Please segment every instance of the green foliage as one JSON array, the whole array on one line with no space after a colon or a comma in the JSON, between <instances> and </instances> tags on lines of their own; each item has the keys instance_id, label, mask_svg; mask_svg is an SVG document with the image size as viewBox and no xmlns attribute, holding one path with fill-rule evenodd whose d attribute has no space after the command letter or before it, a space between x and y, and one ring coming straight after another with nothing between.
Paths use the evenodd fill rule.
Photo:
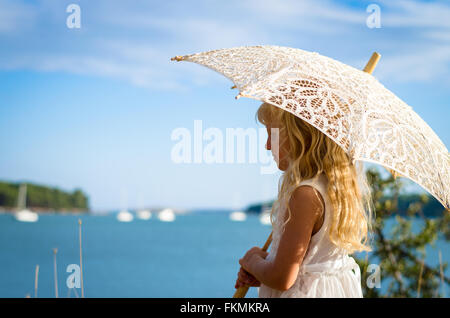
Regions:
<instances>
[{"instance_id":1,"label":"green foliage","mask_svg":"<svg viewBox=\"0 0 450 318\"><path fill-rule=\"evenodd\" d=\"M14 185L2 182L0 182L0 206L7 206L9 207L16 206L17 202L18 194L18 187Z\"/></svg>"},{"instance_id":2,"label":"green foliage","mask_svg":"<svg viewBox=\"0 0 450 318\"><path fill-rule=\"evenodd\" d=\"M27 183L27 190L26 203L27 207L44 208L55 210L72 209L89 210L89 205L87 196L80 189L76 189L71 193L66 192L56 188L51 188L44 186ZM12 208L12 207L16 207L18 196L20 183L14 183L0 182L0 206Z\"/></svg>"},{"instance_id":3,"label":"green foliage","mask_svg":"<svg viewBox=\"0 0 450 318\"><path fill-rule=\"evenodd\" d=\"M261 213L264 207L270 207L273 205L274 201L275 200L273 200L263 203L258 203L250 205L246 208L245 212L248 213L257 213L257 214Z\"/></svg>"},{"instance_id":4,"label":"green foliage","mask_svg":"<svg viewBox=\"0 0 450 318\"><path fill-rule=\"evenodd\" d=\"M410 195L406 197L399 194L402 184L400 180L396 180L391 176L383 179L377 170L367 170L368 180L372 187L374 206L376 210L372 232L373 236L371 240L373 251L367 254L366 259L356 259L362 270L362 280L364 297L441 297L442 284L450 284L450 278L443 276L447 264L440 264L433 266L424 262L427 246L433 246L438 238L448 240L450 236L449 231L450 215L440 204L437 200L427 195ZM366 283L369 274L366 270L368 265L373 263L379 265L381 270L381 284L387 284L388 288L386 293L382 294L380 289L368 287ZM424 211L424 206L437 206L434 200L440 205L440 214L436 210L432 213L433 218L427 217ZM386 233L385 224L388 219L395 221L390 233ZM413 231L413 221L422 220L419 230ZM404 213L398 213L401 208Z\"/></svg>"}]
</instances>

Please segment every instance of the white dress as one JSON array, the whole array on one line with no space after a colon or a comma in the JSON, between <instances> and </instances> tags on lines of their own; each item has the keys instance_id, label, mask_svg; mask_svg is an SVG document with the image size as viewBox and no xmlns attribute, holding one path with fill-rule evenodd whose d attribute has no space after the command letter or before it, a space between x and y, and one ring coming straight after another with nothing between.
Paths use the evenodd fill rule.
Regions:
<instances>
[{"instance_id":1,"label":"white dress","mask_svg":"<svg viewBox=\"0 0 450 318\"><path fill-rule=\"evenodd\" d=\"M320 174L313 178L302 181L299 185L309 185L318 190L325 202L325 212L323 224L319 231L314 234L311 239L296 280L292 287L286 291L280 291L269 287L263 284L259 288L259 297L264 298L278 297L281 298L296 298L311 297L316 298L324 297L328 298L347 297L362 297L361 280L360 268L353 258L348 255L344 250L338 247L329 240L328 235L328 229L332 220L331 216L333 212L326 190L327 186L327 179L324 174ZM277 216L274 221L273 228L273 242L266 259L270 260L275 257L281 236L281 227L283 223L283 218ZM287 209L280 209L277 213L280 211L285 213Z\"/></svg>"}]
</instances>

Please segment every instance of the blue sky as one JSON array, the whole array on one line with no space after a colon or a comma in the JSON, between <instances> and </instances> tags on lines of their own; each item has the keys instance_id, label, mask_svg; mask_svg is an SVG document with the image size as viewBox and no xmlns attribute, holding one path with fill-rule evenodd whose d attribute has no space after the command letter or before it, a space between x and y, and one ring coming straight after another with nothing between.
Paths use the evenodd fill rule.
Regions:
<instances>
[{"instance_id":1,"label":"blue sky","mask_svg":"<svg viewBox=\"0 0 450 318\"><path fill-rule=\"evenodd\" d=\"M234 100L236 92L229 90L231 83L216 73L193 64L169 62L172 56L235 46L264 44L288 46L318 52L361 69L375 49L383 55L373 75L412 107L434 130L448 148L450 144L450 133L448 128L450 87L450 5L448 1L169 1L40 1L0 0L0 179L14 181L26 180L71 190L79 186L89 194L92 208L98 210L145 206L170 206L182 208L244 207L250 203L273 198L276 194L279 175L261 175L258 164L175 164L169 159L174 142L170 133L177 127L193 128L194 119L202 119L204 128L259 127L253 117L259 102L245 99ZM67 5L77 3L81 9L81 29L70 29L66 27ZM373 3L381 7L381 29L366 27L367 6Z\"/></svg>"}]
</instances>

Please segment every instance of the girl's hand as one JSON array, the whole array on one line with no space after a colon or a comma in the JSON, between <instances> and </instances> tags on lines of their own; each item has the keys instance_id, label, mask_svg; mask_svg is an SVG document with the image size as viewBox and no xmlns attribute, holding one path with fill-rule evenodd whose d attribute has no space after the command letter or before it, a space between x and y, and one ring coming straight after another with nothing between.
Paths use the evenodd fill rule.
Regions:
<instances>
[{"instance_id":1,"label":"girl's hand","mask_svg":"<svg viewBox=\"0 0 450 318\"><path fill-rule=\"evenodd\" d=\"M247 251L243 258L240 259L239 262L243 269L250 273L252 272L252 266L257 262L261 260L266 258L268 254L269 253L264 251L260 248L258 247L254 247Z\"/></svg>"},{"instance_id":2,"label":"girl's hand","mask_svg":"<svg viewBox=\"0 0 450 318\"><path fill-rule=\"evenodd\" d=\"M259 287L261 284L255 277L246 271L241 267L239 272L238 273L238 277L236 281L235 288L237 289L241 287L248 286L255 287Z\"/></svg>"}]
</instances>

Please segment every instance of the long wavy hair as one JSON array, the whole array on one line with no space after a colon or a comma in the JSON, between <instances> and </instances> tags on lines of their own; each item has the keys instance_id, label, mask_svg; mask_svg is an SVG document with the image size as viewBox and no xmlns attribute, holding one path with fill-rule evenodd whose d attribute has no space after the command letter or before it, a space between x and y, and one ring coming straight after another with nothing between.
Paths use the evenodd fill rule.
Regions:
<instances>
[{"instance_id":1,"label":"long wavy hair","mask_svg":"<svg viewBox=\"0 0 450 318\"><path fill-rule=\"evenodd\" d=\"M259 108L256 114L258 120L267 127L279 127L279 147L285 147L287 142L289 147L288 160L288 166L280 178L278 196L272 207L271 220L273 225L274 210L283 205L288 211L288 218L283 225L282 229L292 216L288 203L293 192L298 186L301 181L314 177L318 174L323 172L328 180L327 192L329 200L333 208L332 222L328 234L331 242L351 253L358 251L370 251L369 236L372 219L373 207L371 197L371 190L363 170L363 163L358 161L354 165L344 150L336 143L320 131L305 121L287 111L273 105L263 103Z\"/></svg>"}]
</instances>

